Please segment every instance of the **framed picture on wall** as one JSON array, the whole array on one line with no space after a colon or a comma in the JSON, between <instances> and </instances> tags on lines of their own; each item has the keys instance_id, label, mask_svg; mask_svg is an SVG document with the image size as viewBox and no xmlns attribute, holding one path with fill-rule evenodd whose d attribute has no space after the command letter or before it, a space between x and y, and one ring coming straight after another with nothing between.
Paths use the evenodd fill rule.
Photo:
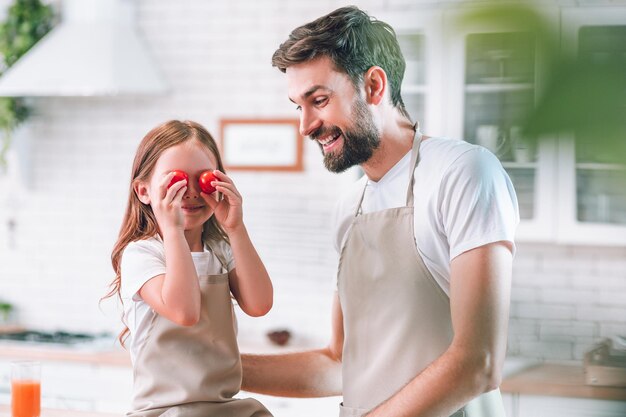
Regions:
<instances>
[{"instance_id":1,"label":"framed picture on wall","mask_svg":"<svg viewBox=\"0 0 626 417\"><path fill-rule=\"evenodd\" d=\"M272 171L303 171L303 139L299 132L299 121L295 119L221 119L220 124L220 145L224 164L226 169L235 170Z\"/></svg>"}]
</instances>

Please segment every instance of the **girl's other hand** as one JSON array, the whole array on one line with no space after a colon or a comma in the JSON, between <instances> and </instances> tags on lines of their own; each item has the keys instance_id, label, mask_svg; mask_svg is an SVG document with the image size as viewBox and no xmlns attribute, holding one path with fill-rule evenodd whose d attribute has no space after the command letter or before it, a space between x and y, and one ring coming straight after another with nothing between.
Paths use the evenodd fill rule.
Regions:
<instances>
[{"instance_id":1,"label":"girl's other hand","mask_svg":"<svg viewBox=\"0 0 626 417\"><path fill-rule=\"evenodd\" d=\"M226 232L230 233L239 227L243 225L242 197L238 191L231 178L224 173L218 170L213 170L218 180L211 182L216 189L216 191L221 193L223 197L219 202L211 195L201 192L203 198L214 211L214 215L216 219Z\"/></svg>"},{"instance_id":2,"label":"girl's other hand","mask_svg":"<svg viewBox=\"0 0 626 417\"><path fill-rule=\"evenodd\" d=\"M161 232L166 233L184 229L184 220L182 210L182 199L187 189L187 180L182 180L175 183L168 187L176 172L170 172L164 176L158 186L157 195L152 198L151 205Z\"/></svg>"}]
</instances>

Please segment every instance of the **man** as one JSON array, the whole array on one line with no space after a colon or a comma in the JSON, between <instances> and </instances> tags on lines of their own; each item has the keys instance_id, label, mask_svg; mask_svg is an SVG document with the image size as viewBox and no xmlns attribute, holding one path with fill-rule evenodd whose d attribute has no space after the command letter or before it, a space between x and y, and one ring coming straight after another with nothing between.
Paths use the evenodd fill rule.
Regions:
<instances>
[{"instance_id":1,"label":"man","mask_svg":"<svg viewBox=\"0 0 626 417\"><path fill-rule=\"evenodd\" d=\"M332 320L332 334L329 346L319 350L271 356L243 355L244 390L274 395L300 397L344 394L339 416L462 416L501 417L504 413L498 388L505 354L514 233L519 218L516 198L511 182L496 157L483 148L458 140L423 137L405 110L399 90L405 66L393 29L354 7L344 7L294 30L273 56L273 64L286 74L289 98L299 109L301 133L320 143L326 167L336 173L358 164L366 174L338 204L334 220L335 243L340 256Z\"/></svg>"}]
</instances>

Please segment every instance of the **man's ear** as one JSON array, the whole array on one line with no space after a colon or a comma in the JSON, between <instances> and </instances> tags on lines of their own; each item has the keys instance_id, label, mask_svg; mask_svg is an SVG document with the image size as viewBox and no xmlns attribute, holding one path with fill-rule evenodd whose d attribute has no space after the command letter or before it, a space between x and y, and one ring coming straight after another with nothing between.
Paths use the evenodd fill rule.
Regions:
<instances>
[{"instance_id":1,"label":"man's ear","mask_svg":"<svg viewBox=\"0 0 626 417\"><path fill-rule=\"evenodd\" d=\"M150 197L148 191L148 186L145 182L141 181L135 181L133 185L133 188L135 193L140 201L144 204L150 204Z\"/></svg>"},{"instance_id":2,"label":"man's ear","mask_svg":"<svg viewBox=\"0 0 626 417\"><path fill-rule=\"evenodd\" d=\"M364 79L364 84L366 99L367 102L372 104L377 105L384 99L387 89L387 77L385 72L380 66L371 66L365 74Z\"/></svg>"}]
</instances>

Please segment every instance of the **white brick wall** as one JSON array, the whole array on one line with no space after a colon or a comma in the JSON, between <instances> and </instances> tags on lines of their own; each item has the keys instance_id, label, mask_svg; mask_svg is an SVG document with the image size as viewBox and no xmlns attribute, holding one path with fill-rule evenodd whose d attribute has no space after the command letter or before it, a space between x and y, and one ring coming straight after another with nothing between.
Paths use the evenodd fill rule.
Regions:
<instances>
[{"instance_id":1,"label":"white brick wall","mask_svg":"<svg viewBox=\"0 0 626 417\"><path fill-rule=\"evenodd\" d=\"M514 276L509 337L509 354L547 359L568 360L580 360L592 344L603 338L626 333L626 248L574 247L520 243L514 266Z\"/></svg>"},{"instance_id":2,"label":"white brick wall","mask_svg":"<svg viewBox=\"0 0 626 417\"><path fill-rule=\"evenodd\" d=\"M120 326L114 301L106 301L99 310L98 301L112 277L109 254L116 237L127 196L130 165L138 141L154 125L170 118L194 119L204 124L216 135L219 117L297 117L297 113L287 99L283 74L270 66L270 56L293 28L346 3L337 0L309 1L266 0L192 1L142 0L138 6L139 27L172 90L169 96L35 100L36 114L33 118L32 187L11 193L5 180L0 186L0 297L17 304L20 323L40 328L98 331L117 331ZM305 172L296 174L256 173L231 173L244 197L245 218L251 235L272 276L276 290L274 310L261 319L240 318L240 333L257 337L274 327L289 327L301 337L321 341L328 339L332 285L336 262L327 219L334 201L355 174L333 175L324 170L317 146L308 142L305 151ZM589 248L520 244L515 267L509 346L511 354L550 359L579 359L586 348L597 338L626 333L626 249ZM417 7L417 2L398 0L352 2L373 13ZM15 248L9 247L8 218L17 221Z\"/></svg>"}]
</instances>

